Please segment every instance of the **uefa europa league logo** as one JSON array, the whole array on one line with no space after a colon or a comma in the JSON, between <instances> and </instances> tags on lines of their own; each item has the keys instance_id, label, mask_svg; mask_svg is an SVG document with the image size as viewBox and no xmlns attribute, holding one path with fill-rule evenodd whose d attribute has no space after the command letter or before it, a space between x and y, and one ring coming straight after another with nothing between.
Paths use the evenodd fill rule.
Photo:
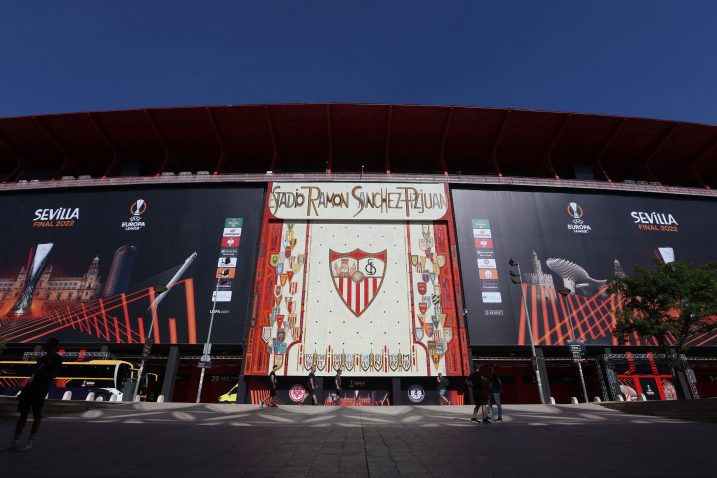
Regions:
<instances>
[{"instance_id":1,"label":"uefa europa league logo","mask_svg":"<svg viewBox=\"0 0 717 478\"><path fill-rule=\"evenodd\" d=\"M583 211L582 207L575 202L570 202L568 206L568 214L574 219L580 219L583 215Z\"/></svg>"}]
</instances>

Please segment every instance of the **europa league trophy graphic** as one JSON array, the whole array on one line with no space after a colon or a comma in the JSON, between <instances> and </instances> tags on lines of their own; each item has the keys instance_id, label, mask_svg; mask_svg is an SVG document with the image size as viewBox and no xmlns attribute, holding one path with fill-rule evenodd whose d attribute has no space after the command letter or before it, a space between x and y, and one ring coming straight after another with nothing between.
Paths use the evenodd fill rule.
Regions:
<instances>
[{"instance_id":1,"label":"europa league trophy graphic","mask_svg":"<svg viewBox=\"0 0 717 478\"><path fill-rule=\"evenodd\" d=\"M24 288L20 296L13 309L16 316L21 316L29 310L32 304L32 299L33 293L38 281L49 262L49 259L54 243L46 243L44 244L38 244L31 259L31 264L27 274Z\"/></svg>"}]
</instances>

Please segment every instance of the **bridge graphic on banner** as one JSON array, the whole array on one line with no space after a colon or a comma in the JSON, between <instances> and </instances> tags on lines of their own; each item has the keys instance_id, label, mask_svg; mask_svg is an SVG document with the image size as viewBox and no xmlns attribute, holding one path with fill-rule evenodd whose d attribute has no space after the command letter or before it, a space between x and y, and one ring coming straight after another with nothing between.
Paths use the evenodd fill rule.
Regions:
<instances>
[{"instance_id":1,"label":"bridge graphic on banner","mask_svg":"<svg viewBox=\"0 0 717 478\"><path fill-rule=\"evenodd\" d=\"M386 268L387 250L374 253L366 252L360 249L356 249L350 252L340 253L329 249L329 266L335 289L348 309L357 317L367 310L380 290L383 283Z\"/></svg>"}]
</instances>

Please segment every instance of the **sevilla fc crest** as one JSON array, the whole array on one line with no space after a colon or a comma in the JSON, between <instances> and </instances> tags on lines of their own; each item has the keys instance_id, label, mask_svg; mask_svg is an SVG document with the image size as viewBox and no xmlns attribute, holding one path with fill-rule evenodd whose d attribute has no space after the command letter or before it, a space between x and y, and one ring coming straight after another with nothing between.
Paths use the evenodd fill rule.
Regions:
<instances>
[{"instance_id":1,"label":"sevilla fc crest","mask_svg":"<svg viewBox=\"0 0 717 478\"><path fill-rule=\"evenodd\" d=\"M329 249L329 266L335 289L349 310L358 318L371 304L381 288L385 274L387 259L387 250L374 253L367 252L356 249L350 252L340 253Z\"/></svg>"}]
</instances>

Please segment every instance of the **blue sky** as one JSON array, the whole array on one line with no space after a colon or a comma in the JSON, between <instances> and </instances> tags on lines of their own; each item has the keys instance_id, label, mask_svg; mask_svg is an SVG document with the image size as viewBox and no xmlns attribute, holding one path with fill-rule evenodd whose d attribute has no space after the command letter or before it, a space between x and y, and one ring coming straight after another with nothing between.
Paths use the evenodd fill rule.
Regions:
<instances>
[{"instance_id":1,"label":"blue sky","mask_svg":"<svg viewBox=\"0 0 717 478\"><path fill-rule=\"evenodd\" d=\"M263 103L350 102L432 104L501 107L623 115L690 121L717 124L717 2L613 1L590 2L568 1L338 1L155 1L53 1L5 0L0 7L0 116L6 116L146 107Z\"/></svg>"}]
</instances>

